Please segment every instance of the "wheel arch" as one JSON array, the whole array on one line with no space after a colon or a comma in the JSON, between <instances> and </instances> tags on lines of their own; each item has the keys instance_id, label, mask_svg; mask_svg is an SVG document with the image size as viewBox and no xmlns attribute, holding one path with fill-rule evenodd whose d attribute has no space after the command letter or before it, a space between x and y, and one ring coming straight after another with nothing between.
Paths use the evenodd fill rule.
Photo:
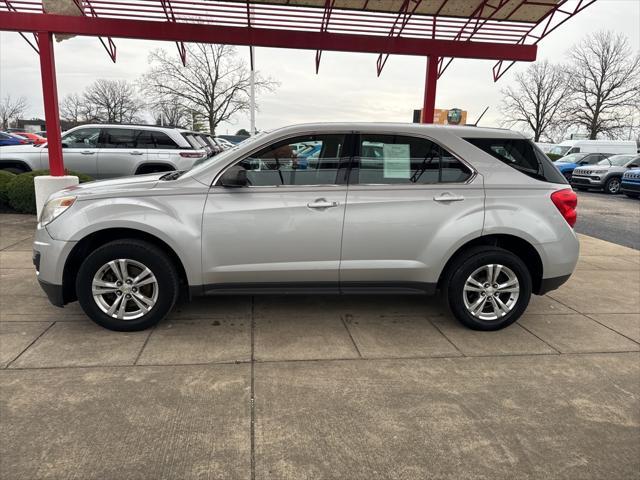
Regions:
<instances>
[{"instance_id":1,"label":"wheel arch","mask_svg":"<svg viewBox=\"0 0 640 480\"><path fill-rule=\"evenodd\" d=\"M445 280L448 276L453 265L459 256L470 248L480 246L489 246L500 247L513 253L519 257L526 265L531 275L532 283L532 291L536 294L541 291L543 270L542 258L537 250L530 242L518 236L507 234L491 234L474 238L459 247L449 258L441 272L437 284L438 288L442 288Z\"/></svg>"},{"instance_id":2,"label":"wheel arch","mask_svg":"<svg viewBox=\"0 0 640 480\"><path fill-rule=\"evenodd\" d=\"M179 276L180 286L180 296L184 298L189 296L189 284L187 275L182 261L174 249L164 241L153 234L132 228L110 228L92 232L77 242L66 259L63 271L63 300L65 304L76 300L75 282L78 270L84 258L93 250L114 240L135 239L149 242L164 251L175 265Z\"/></svg>"},{"instance_id":3,"label":"wheel arch","mask_svg":"<svg viewBox=\"0 0 640 480\"><path fill-rule=\"evenodd\" d=\"M22 160L6 159L8 160L2 159L0 162L0 169L14 168L18 168L24 170L24 172L29 172L33 170L28 163Z\"/></svg>"}]
</instances>

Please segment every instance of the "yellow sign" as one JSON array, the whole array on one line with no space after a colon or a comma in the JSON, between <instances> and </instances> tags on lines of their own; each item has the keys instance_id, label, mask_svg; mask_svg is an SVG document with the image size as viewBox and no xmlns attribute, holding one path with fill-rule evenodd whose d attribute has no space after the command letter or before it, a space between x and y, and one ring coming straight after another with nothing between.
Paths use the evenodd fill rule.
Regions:
<instances>
[{"instance_id":1,"label":"yellow sign","mask_svg":"<svg viewBox=\"0 0 640 480\"><path fill-rule=\"evenodd\" d=\"M434 116L434 124L451 125L462 125L466 124L467 118L467 111L462 110L457 108L451 109L435 109Z\"/></svg>"}]
</instances>

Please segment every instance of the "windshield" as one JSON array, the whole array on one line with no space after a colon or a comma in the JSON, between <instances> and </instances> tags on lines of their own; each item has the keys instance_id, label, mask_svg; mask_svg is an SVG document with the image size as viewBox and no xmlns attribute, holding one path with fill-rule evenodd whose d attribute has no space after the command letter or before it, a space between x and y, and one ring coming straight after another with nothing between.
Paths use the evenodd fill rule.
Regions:
<instances>
[{"instance_id":1,"label":"windshield","mask_svg":"<svg viewBox=\"0 0 640 480\"><path fill-rule=\"evenodd\" d=\"M587 153L574 153L565 156L555 161L560 162L575 163L587 155Z\"/></svg>"},{"instance_id":2,"label":"windshield","mask_svg":"<svg viewBox=\"0 0 640 480\"><path fill-rule=\"evenodd\" d=\"M557 145L550 149L548 153L556 155L564 155L570 150L571 146L570 146Z\"/></svg>"},{"instance_id":3,"label":"windshield","mask_svg":"<svg viewBox=\"0 0 640 480\"><path fill-rule=\"evenodd\" d=\"M237 150L255 142L259 140L269 132L263 131L251 137L239 144L232 147L212 157L201 159L194 163L193 167L189 170L189 174L195 174L206 168L214 162L223 161L234 156Z\"/></svg>"},{"instance_id":4,"label":"windshield","mask_svg":"<svg viewBox=\"0 0 640 480\"><path fill-rule=\"evenodd\" d=\"M633 155L616 155L602 160L597 164L600 165L623 166L624 166L636 157Z\"/></svg>"}]
</instances>

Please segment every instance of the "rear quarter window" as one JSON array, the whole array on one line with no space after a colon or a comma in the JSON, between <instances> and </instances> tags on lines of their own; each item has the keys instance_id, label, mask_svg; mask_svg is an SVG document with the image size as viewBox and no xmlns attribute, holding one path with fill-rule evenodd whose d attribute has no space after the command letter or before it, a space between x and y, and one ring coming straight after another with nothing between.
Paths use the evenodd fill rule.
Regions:
<instances>
[{"instance_id":1,"label":"rear quarter window","mask_svg":"<svg viewBox=\"0 0 640 480\"><path fill-rule=\"evenodd\" d=\"M567 183L566 179L552 163L549 158L529 141L525 139L513 138L465 138L465 140L488 154L526 175L532 178L543 181L553 183Z\"/></svg>"}]
</instances>

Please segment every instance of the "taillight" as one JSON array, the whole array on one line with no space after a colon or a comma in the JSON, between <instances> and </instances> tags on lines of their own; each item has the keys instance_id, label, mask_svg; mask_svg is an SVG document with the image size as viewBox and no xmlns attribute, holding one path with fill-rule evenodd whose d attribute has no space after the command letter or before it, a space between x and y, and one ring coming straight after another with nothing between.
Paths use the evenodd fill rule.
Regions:
<instances>
[{"instance_id":1,"label":"taillight","mask_svg":"<svg viewBox=\"0 0 640 480\"><path fill-rule=\"evenodd\" d=\"M203 156L204 156L204 152L194 151L182 151L184 152L179 152L179 155L184 158L199 158Z\"/></svg>"},{"instance_id":2,"label":"taillight","mask_svg":"<svg viewBox=\"0 0 640 480\"><path fill-rule=\"evenodd\" d=\"M573 228L577 220L577 212L576 210L578 201L576 193L571 189L565 189L563 190L556 191L551 194L551 199L554 204L568 224Z\"/></svg>"}]
</instances>

